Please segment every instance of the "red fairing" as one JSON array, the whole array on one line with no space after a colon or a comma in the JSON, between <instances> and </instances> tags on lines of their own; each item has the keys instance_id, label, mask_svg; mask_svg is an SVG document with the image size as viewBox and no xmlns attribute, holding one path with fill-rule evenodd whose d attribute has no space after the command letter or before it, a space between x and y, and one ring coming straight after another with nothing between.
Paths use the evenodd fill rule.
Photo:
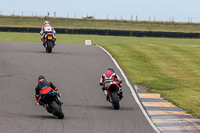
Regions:
<instances>
[{"instance_id":1,"label":"red fairing","mask_svg":"<svg viewBox=\"0 0 200 133\"><path fill-rule=\"evenodd\" d=\"M118 91L120 88L118 84L118 82L114 81L112 81L112 82L107 88L108 93L110 90L110 88L115 87L116 87Z\"/></svg>"},{"instance_id":2,"label":"red fairing","mask_svg":"<svg viewBox=\"0 0 200 133\"><path fill-rule=\"evenodd\" d=\"M120 82L117 82L118 86L120 85Z\"/></svg>"},{"instance_id":3,"label":"red fairing","mask_svg":"<svg viewBox=\"0 0 200 133\"><path fill-rule=\"evenodd\" d=\"M108 70L107 70L105 74L108 78L109 77L114 73L112 71Z\"/></svg>"}]
</instances>

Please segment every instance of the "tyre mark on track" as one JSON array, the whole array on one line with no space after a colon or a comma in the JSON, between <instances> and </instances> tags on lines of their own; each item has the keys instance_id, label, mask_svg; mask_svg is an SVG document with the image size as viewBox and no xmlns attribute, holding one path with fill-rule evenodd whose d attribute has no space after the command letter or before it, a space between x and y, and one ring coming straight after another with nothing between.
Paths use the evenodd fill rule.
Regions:
<instances>
[{"instance_id":1,"label":"tyre mark on track","mask_svg":"<svg viewBox=\"0 0 200 133\"><path fill-rule=\"evenodd\" d=\"M64 131L64 125L63 120L59 120L61 121L61 124L58 122L57 121L57 125L54 127L57 127L52 129L54 130L51 130L51 133L55 133L56 132L57 133L58 131L57 130L59 129L60 125L61 125L61 132L59 133L63 133Z\"/></svg>"},{"instance_id":2,"label":"tyre mark on track","mask_svg":"<svg viewBox=\"0 0 200 133\"><path fill-rule=\"evenodd\" d=\"M63 120L61 120L62 126L62 128L61 133L64 133L64 124Z\"/></svg>"},{"instance_id":3,"label":"tyre mark on track","mask_svg":"<svg viewBox=\"0 0 200 133\"><path fill-rule=\"evenodd\" d=\"M39 131L42 123L42 120L41 123L37 126L35 127L37 128L31 129L27 127L25 127L19 122L23 122L22 121L26 123L33 123L33 121L24 119L23 118L19 118L16 116L4 115L0 115L0 117L5 117L4 122L4 124L6 120L9 124L10 122L13 127L12 123L18 124L16 126L16 127L23 130L23 132L27 132L27 130L30 132L36 132L34 131L38 130L37 133ZM12 115L16 115L21 116L19 114L9 113ZM13 118L15 121L12 120ZM2 123L0 126L3 125ZM0 111L3 112L5 111ZM8 119L12 119L10 120ZM8 123L7 125L9 125Z\"/></svg>"}]
</instances>

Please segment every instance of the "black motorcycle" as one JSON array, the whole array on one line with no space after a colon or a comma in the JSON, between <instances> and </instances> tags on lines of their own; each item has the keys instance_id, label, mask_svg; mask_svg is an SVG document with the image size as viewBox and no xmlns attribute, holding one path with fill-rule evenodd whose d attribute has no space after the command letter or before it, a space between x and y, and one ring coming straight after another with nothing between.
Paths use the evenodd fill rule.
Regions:
<instances>
[{"instance_id":1,"label":"black motorcycle","mask_svg":"<svg viewBox=\"0 0 200 133\"><path fill-rule=\"evenodd\" d=\"M53 46L54 48L55 42L55 38L53 37L53 33L47 33L45 36L45 42L44 47L46 48L46 52L51 53L52 51Z\"/></svg>"},{"instance_id":2,"label":"black motorcycle","mask_svg":"<svg viewBox=\"0 0 200 133\"><path fill-rule=\"evenodd\" d=\"M63 119L64 117L64 113L63 115L61 104L59 99L61 95L57 92L56 91L52 91L50 92L49 92L46 94L42 96L40 96L41 101L45 103L44 105L48 112L51 113L56 116L60 119Z\"/></svg>"}]
</instances>

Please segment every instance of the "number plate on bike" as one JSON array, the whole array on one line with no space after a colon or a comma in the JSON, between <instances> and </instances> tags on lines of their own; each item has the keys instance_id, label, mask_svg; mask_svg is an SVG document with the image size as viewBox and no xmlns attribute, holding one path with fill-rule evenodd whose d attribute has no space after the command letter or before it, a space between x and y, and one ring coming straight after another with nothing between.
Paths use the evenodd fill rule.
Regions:
<instances>
[{"instance_id":1,"label":"number plate on bike","mask_svg":"<svg viewBox=\"0 0 200 133\"><path fill-rule=\"evenodd\" d=\"M48 36L48 40L52 40L52 36Z\"/></svg>"}]
</instances>

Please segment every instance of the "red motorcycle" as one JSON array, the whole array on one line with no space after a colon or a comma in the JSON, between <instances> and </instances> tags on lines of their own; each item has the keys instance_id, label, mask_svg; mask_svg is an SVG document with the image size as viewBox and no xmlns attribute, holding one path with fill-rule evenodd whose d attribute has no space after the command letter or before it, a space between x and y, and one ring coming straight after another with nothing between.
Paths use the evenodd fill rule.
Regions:
<instances>
[{"instance_id":1,"label":"red motorcycle","mask_svg":"<svg viewBox=\"0 0 200 133\"><path fill-rule=\"evenodd\" d=\"M121 93L119 85L120 83L116 81L112 81L112 83L111 81L108 87L107 86L107 91L109 95L109 102L112 103L113 108L115 109L119 109L120 107L119 101L120 102L122 98L122 91Z\"/></svg>"}]
</instances>

